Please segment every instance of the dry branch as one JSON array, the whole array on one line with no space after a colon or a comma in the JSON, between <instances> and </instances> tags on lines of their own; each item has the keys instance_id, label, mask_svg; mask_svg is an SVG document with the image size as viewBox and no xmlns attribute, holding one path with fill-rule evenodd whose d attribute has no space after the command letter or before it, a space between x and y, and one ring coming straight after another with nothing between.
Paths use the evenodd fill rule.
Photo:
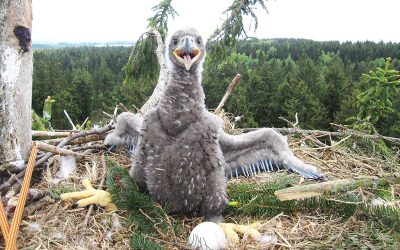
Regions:
<instances>
[{"instance_id":1,"label":"dry branch","mask_svg":"<svg viewBox=\"0 0 400 250\"><path fill-rule=\"evenodd\" d=\"M317 136L323 136L338 137L351 135L355 137L368 139L375 140L384 140L395 143L400 144L400 138L399 138L384 136L377 134L372 135L350 130L341 132L335 132L316 130L310 130L295 128L273 128L277 131L283 134L293 134L300 133ZM244 128L243 130L244 132L248 132L260 129L258 128Z\"/></svg>"},{"instance_id":2,"label":"dry branch","mask_svg":"<svg viewBox=\"0 0 400 250\"><path fill-rule=\"evenodd\" d=\"M78 157L84 156L82 154L69 150L58 147L51 145L38 141L36 141L36 144L37 148L43 151L50 152L54 154L64 155L68 155Z\"/></svg>"},{"instance_id":3,"label":"dry branch","mask_svg":"<svg viewBox=\"0 0 400 250\"><path fill-rule=\"evenodd\" d=\"M69 145L76 145L83 144L96 141L102 141L105 139L106 135L105 133L101 134L97 134L89 135L82 137L76 138L73 140L68 142ZM53 139L41 141L43 142L50 145L57 145L61 143L65 138L56 138L58 139Z\"/></svg>"},{"instance_id":4,"label":"dry branch","mask_svg":"<svg viewBox=\"0 0 400 250\"><path fill-rule=\"evenodd\" d=\"M225 104L228 98L232 93L235 88L241 77L241 75L239 74L237 74L232 81L228 87L226 92L223 97L216 109L214 111L215 114L218 114L221 110Z\"/></svg>"},{"instance_id":5,"label":"dry branch","mask_svg":"<svg viewBox=\"0 0 400 250\"><path fill-rule=\"evenodd\" d=\"M77 130L76 126L74 124L71 119L66 110L64 110L64 114L66 115L67 119L71 125L73 130Z\"/></svg>"},{"instance_id":6,"label":"dry branch","mask_svg":"<svg viewBox=\"0 0 400 250\"><path fill-rule=\"evenodd\" d=\"M90 131L85 131L79 132L68 137L63 139L57 146L59 148L63 147L68 144L72 141L78 138L92 135L96 135L103 134L107 132L113 128L114 127L110 124L108 124L108 125L104 127L99 129L95 129ZM52 153L47 153L44 157L40 159L37 163L39 165L43 163L49 159L51 157Z\"/></svg>"},{"instance_id":7,"label":"dry branch","mask_svg":"<svg viewBox=\"0 0 400 250\"><path fill-rule=\"evenodd\" d=\"M94 129L90 131L84 131L73 134L68 137L63 139L58 143L57 148L61 148L68 144L72 141L80 139L82 137L88 137L94 135L96 136L104 134L109 131L113 128L113 125L109 124L108 125L102 128L98 129ZM2 184L0 186L0 194L2 194L10 187L21 178L25 175L25 169L24 169L16 175L12 175L10 179ZM36 167L42 164L48 160L52 155L52 153L48 152L50 153L47 153L36 162L35 167Z\"/></svg>"},{"instance_id":8,"label":"dry branch","mask_svg":"<svg viewBox=\"0 0 400 250\"><path fill-rule=\"evenodd\" d=\"M50 131L32 131L32 137L67 137L74 131L64 131L60 132Z\"/></svg>"},{"instance_id":9,"label":"dry branch","mask_svg":"<svg viewBox=\"0 0 400 250\"><path fill-rule=\"evenodd\" d=\"M363 177L359 179L344 179L312 184L292 187L275 191L275 194L279 200L283 201L299 199L331 194L336 193L344 192L355 189L361 187L374 187L385 184L390 183L396 183L400 182L400 177L392 175L384 175L381 177L371 176Z\"/></svg>"}]
</instances>

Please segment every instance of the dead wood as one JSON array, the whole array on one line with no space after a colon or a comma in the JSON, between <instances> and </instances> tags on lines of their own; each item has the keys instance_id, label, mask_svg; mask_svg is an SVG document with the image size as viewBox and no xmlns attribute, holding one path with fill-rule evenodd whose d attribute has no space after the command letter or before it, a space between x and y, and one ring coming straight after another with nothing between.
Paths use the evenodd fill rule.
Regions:
<instances>
[{"instance_id":1,"label":"dead wood","mask_svg":"<svg viewBox=\"0 0 400 250\"><path fill-rule=\"evenodd\" d=\"M32 137L67 137L74 131L32 131Z\"/></svg>"},{"instance_id":2,"label":"dead wood","mask_svg":"<svg viewBox=\"0 0 400 250\"><path fill-rule=\"evenodd\" d=\"M109 131L113 128L113 125L109 124L108 125L104 127L99 129L95 129L88 131L84 131L72 134L68 137L63 139L58 143L57 148L61 148L75 140L80 139L78 138L83 138L94 135L98 136L99 135L104 134ZM2 194L6 192L9 188L21 178L25 175L25 169L24 169L17 174L10 177L9 180L0 185L0 194ZM35 167L39 166L48 160L53 154L54 153L49 152L36 161Z\"/></svg>"},{"instance_id":3,"label":"dead wood","mask_svg":"<svg viewBox=\"0 0 400 250\"><path fill-rule=\"evenodd\" d=\"M67 149L65 149L47 144L39 141L36 141L37 148L43 151L48 152L55 154L62 155L67 155L77 157L81 157L84 155Z\"/></svg>"},{"instance_id":4,"label":"dead wood","mask_svg":"<svg viewBox=\"0 0 400 250\"><path fill-rule=\"evenodd\" d=\"M237 74L229 85L224 95L216 109L214 111L215 114L218 114L221 110L225 104L229 96L231 95L235 88L241 78L241 75L239 74Z\"/></svg>"},{"instance_id":5,"label":"dead wood","mask_svg":"<svg viewBox=\"0 0 400 250\"><path fill-rule=\"evenodd\" d=\"M372 134L374 135L367 134L360 132L351 130L347 130L340 132L336 132L317 130L311 130L296 128L273 128L277 131L283 134L294 134L299 133L317 136L318 136L341 137L350 135L358 138L362 138L374 140L385 140L394 143L400 144L400 138L397 138L379 135L380 134ZM260 129L258 128L244 128L243 130L244 132L248 132Z\"/></svg>"},{"instance_id":6,"label":"dead wood","mask_svg":"<svg viewBox=\"0 0 400 250\"><path fill-rule=\"evenodd\" d=\"M279 200L283 201L290 200L294 200L337 193L347 192L347 191L362 187L375 187L389 183L396 183L400 182L400 177L395 176L386 174L381 177L374 176L370 176L362 177L358 179L345 179L329 181L325 182L306 185L290 187L288 188L275 191L275 194Z\"/></svg>"}]
</instances>

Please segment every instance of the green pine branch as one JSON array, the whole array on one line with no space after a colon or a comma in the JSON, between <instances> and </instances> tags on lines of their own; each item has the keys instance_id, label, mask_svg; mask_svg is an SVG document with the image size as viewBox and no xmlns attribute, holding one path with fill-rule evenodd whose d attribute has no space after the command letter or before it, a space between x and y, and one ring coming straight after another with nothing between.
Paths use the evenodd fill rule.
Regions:
<instances>
[{"instance_id":1,"label":"green pine branch","mask_svg":"<svg viewBox=\"0 0 400 250\"><path fill-rule=\"evenodd\" d=\"M307 213L313 213L317 211L324 214L337 216L345 219L355 215L359 218L368 221L378 221L385 227L400 231L400 208L393 206L374 206L364 201L362 197L349 193L347 189L343 190L344 193L303 199L299 200L281 201L274 195L275 191L295 185L299 182L299 177L290 175L277 178L276 180L263 183L241 182L232 181L228 183L228 195L230 202L224 214L230 217L252 216L257 219L269 217L282 213L290 215L298 212ZM161 249L160 245L152 240L154 238L161 238L172 231L174 235L179 235L181 230L178 222L166 220L168 211L154 202L148 194L141 193L126 169L118 166L110 160L106 159L109 169L107 182L113 201L119 208L127 211L126 223L130 225L134 224L137 228L132 239L132 248L137 249ZM375 186L369 190L379 195L387 195L387 183Z\"/></svg>"},{"instance_id":2,"label":"green pine branch","mask_svg":"<svg viewBox=\"0 0 400 250\"><path fill-rule=\"evenodd\" d=\"M400 229L400 208L391 206L373 206L363 201L361 197L347 193L332 195L327 195L323 197L313 197L300 200L280 201L274 194L275 191L280 190L288 186L298 182L298 177L284 177L273 181L260 184L256 183L250 183L230 182L228 188L228 196L231 200L230 205L226 212L231 216L246 215L258 218L274 216L282 212L286 214L293 214L297 212L306 212L306 213L318 211L321 213L332 214L346 218L350 217L358 211L360 216L366 219L379 219L387 225ZM375 192L379 192L378 191L375 186Z\"/></svg>"},{"instance_id":3,"label":"green pine branch","mask_svg":"<svg viewBox=\"0 0 400 250\"><path fill-rule=\"evenodd\" d=\"M160 69L155 53L157 46L157 42L149 32L144 32L135 44L127 63L123 69L125 73L125 78L124 83L131 83L144 84L155 83ZM173 18L178 14L171 4L172 0L164 0L152 8L154 15L148 19L149 23L148 28L156 30L159 32L164 40L168 30L168 20L171 16Z\"/></svg>"},{"instance_id":4,"label":"green pine branch","mask_svg":"<svg viewBox=\"0 0 400 250\"><path fill-rule=\"evenodd\" d=\"M133 249L163 249L160 245L147 237L145 236L151 236L157 238L161 237L160 232L167 232L170 228L175 226L168 223L165 219L167 215L167 210L154 202L152 198L148 194L141 192L126 169L116 165L113 161L106 157L106 162L109 170L108 172L107 179L108 191L112 194L112 199L119 209L127 211L126 223L130 225L134 224L137 227L131 241L131 245Z\"/></svg>"},{"instance_id":5,"label":"green pine branch","mask_svg":"<svg viewBox=\"0 0 400 250\"><path fill-rule=\"evenodd\" d=\"M231 48L236 45L237 39L242 38L246 38L248 37L244 23L244 19L246 16L250 16L251 20L254 24L254 32L258 26L258 19L254 11L255 6L259 5L263 9L267 11L265 0L234 0L231 6L229 6L225 13L229 13L229 17L225 20L221 26L215 30L213 34L208 38L209 44L207 49L209 56L213 57L213 61L220 60L227 55L227 48Z\"/></svg>"}]
</instances>

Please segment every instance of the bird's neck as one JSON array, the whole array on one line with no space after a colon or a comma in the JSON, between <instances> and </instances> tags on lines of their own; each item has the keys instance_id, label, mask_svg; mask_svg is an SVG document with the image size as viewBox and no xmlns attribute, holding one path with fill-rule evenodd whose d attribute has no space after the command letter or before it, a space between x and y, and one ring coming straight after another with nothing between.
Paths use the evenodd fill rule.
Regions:
<instances>
[{"instance_id":1,"label":"bird's neck","mask_svg":"<svg viewBox=\"0 0 400 250\"><path fill-rule=\"evenodd\" d=\"M164 127L169 133L174 134L181 132L192 123L196 122L205 108L205 98L203 89L201 85L201 73L196 69L189 71L182 68L173 68L170 73L168 83L163 96L159 104L159 114Z\"/></svg>"}]
</instances>

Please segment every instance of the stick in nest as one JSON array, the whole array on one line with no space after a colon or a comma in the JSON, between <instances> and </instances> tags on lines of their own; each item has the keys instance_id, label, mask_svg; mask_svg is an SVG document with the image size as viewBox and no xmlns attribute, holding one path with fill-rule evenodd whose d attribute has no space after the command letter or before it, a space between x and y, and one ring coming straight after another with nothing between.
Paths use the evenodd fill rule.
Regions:
<instances>
[{"instance_id":1,"label":"stick in nest","mask_svg":"<svg viewBox=\"0 0 400 250\"><path fill-rule=\"evenodd\" d=\"M110 130L113 129L113 125L109 124L108 125L102 128L98 129L94 129L90 131L84 131L72 134L68 137L63 139L62 141L58 143L57 148L61 148L68 144L72 141L79 138L84 137L88 137L88 136L104 134ZM0 194L4 193L5 191L21 178L25 175L25 169L24 169L16 175L12 175L9 180L4 183L0 185ZM36 162L35 167L36 167L42 164L48 160L53 154L54 153L49 152L48 153L44 155L41 159Z\"/></svg>"}]
</instances>

